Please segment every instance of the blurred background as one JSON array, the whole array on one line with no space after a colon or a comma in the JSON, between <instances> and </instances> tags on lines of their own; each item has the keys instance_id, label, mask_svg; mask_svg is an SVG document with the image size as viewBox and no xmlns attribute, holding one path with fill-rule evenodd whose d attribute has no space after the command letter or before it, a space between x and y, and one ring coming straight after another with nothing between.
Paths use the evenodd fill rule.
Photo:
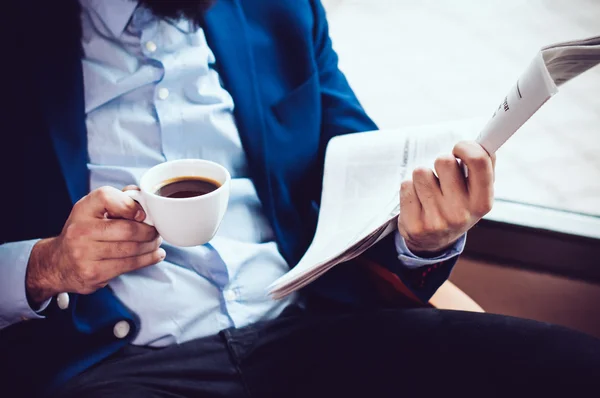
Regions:
<instances>
[{"instance_id":1,"label":"blurred background","mask_svg":"<svg viewBox=\"0 0 600 398\"><path fill-rule=\"evenodd\" d=\"M487 311L527 317L566 325L600 336L600 206L600 70L598 66L566 84L498 153L495 209L469 235L467 249L451 279ZM367 111L382 129L474 118L487 120L540 48L551 43L600 35L600 1L596 0L324 0L334 46L340 57L340 65Z\"/></svg>"},{"instance_id":2,"label":"blurred background","mask_svg":"<svg viewBox=\"0 0 600 398\"><path fill-rule=\"evenodd\" d=\"M458 0L325 0L334 46L340 56L340 64L365 107L382 129L468 118L489 118L541 46L561 41L600 35L600 0ZM596 67L565 85L498 153L496 197L542 206L600 216L600 67Z\"/></svg>"}]
</instances>

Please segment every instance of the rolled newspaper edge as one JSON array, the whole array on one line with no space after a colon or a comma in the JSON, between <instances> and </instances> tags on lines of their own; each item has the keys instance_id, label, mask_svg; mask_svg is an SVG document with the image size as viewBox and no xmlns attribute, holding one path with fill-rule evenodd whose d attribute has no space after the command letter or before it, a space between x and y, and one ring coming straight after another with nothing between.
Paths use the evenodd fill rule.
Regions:
<instances>
[{"instance_id":1,"label":"rolled newspaper edge","mask_svg":"<svg viewBox=\"0 0 600 398\"><path fill-rule=\"evenodd\" d=\"M538 52L527 68L519 78L500 104L489 121L482 130L476 140L491 156L545 103L545 102L558 92L558 88L554 82L547 69L541 52Z\"/></svg>"}]
</instances>

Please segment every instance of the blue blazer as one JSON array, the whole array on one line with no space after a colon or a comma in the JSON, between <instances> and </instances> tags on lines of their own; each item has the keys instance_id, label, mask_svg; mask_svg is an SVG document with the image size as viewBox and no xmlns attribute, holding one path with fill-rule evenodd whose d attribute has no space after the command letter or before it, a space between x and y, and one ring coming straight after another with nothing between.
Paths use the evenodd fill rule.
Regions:
<instances>
[{"instance_id":1,"label":"blue blazer","mask_svg":"<svg viewBox=\"0 0 600 398\"><path fill-rule=\"evenodd\" d=\"M236 104L235 115L256 188L272 226L281 252L290 265L296 264L312 240L318 215L325 147L331 137L342 134L377 129L367 116L338 67L338 60L330 39L324 9L319 0L219 0L204 17L203 26L218 63L217 67ZM89 185L81 57L79 7L77 0L58 1L12 2L29 20L2 24L8 44L2 64L9 69L3 76L2 135L3 163L3 222L0 240L6 242L58 235L74 202L88 193ZM0 332L1 392L11 383L16 389L14 397L26 391L47 392L123 347L134 337L139 326L136 315L123 306L107 287L89 295L71 295L71 306L62 312L53 301L45 313L45 319L20 322ZM369 309L386 305L362 265L353 262L336 267L306 289L306 294L316 303L335 302ZM386 238L365 254L425 302L448 277L454 261L444 263L425 276L419 271L411 271L400 265L392 239ZM127 319L134 331L121 341L113 336L113 325Z\"/></svg>"}]
</instances>

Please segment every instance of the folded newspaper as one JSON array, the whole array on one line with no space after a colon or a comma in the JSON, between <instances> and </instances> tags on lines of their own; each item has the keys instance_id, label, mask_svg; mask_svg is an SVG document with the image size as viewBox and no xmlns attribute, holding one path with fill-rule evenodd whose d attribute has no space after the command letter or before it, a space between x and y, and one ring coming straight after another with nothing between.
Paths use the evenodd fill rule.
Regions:
<instances>
[{"instance_id":1,"label":"folded newspaper","mask_svg":"<svg viewBox=\"0 0 600 398\"><path fill-rule=\"evenodd\" d=\"M498 107L489 121L481 128L481 124L460 123L426 126L386 131L355 133L334 138L329 142L326 153L320 213L316 232L310 247L296 266L269 286L269 292L274 299L281 298L307 285L335 266L357 257L377 242L396 229L399 207L399 184L409 176L416 166L431 166L438 155L450 152L454 144L462 139L475 139L491 154L495 152L551 97L558 92L559 86L600 63L600 36L586 39L555 44L541 49Z\"/></svg>"}]
</instances>

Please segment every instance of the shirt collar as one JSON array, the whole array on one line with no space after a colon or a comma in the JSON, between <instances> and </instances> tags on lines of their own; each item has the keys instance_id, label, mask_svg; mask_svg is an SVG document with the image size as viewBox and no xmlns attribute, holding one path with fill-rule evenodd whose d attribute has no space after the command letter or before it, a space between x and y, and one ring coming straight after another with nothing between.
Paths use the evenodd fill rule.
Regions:
<instances>
[{"instance_id":1,"label":"shirt collar","mask_svg":"<svg viewBox=\"0 0 600 398\"><path fill-rule=\"evenodd\" d=\"M115 37L119 37L124 31L138 4L138 1L134 0L80 0L82 7L96 13L105 25Z\"/></svg>"}]
</instances>

